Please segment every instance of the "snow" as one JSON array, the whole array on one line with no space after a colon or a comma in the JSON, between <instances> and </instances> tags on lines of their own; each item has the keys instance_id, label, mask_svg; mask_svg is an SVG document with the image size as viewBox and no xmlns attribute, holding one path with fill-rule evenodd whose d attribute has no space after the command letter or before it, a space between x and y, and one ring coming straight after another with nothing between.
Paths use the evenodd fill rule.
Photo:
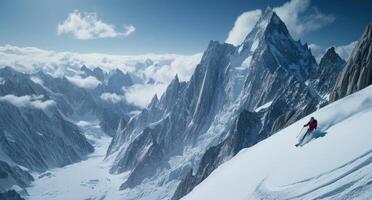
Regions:
<instances>
[{"instance_id":1,"label":"snow","mask_svg":"<svg viewBox=\"0 0 372 200\"><path fill-rule=\"evenodd\" d=\"M372 196L372 127L368 125L372 119L372 86L331 104L315 112L269 138L250 148L244 149L233 158L219 167L205 180L193 190L190 194L182 199L186 200L211 199L217 200L232 199L237 200L258 199L367 199ZM309 120L310 116L314 116L318 121L319 125L318 130L307 139L307 143L300 147L295 147L297 136L305 123Z\"/></svg>"},{"instance_id":2,"label":"snow","mask_svg":"<svg viewBox=\"0 0 372 200\"><path fill-rule=\"evenodd\" d=\"M89 155L87 159L77 163L60 168L54 169L42 174L33 174L35 180L29 188L27 188L29 195L24 197L29 200L55 200L78 199L121 199L126 198L120 195L119 187L127 175L126 173L115 175L109 173L111 162L110 160L104 160L107 149L112 139L104 134L99 127L99 121L86 121L82 120L77 123L82 129L87 138L92 142L95 148L95 152Z\"/></svg>"},{"instance_id":3,"label":"snow","mask_svg":"<svg viewBox=\"0 0 372 200\"><path fill-rule=\"evenodd\" d=\"M270 107L273 101L269 101L271 102L268 102L259 107L255 109L255 112L258 112L267 108Z\"/></svg>"},{"instance_id":4,"label":"snow","mask_svg":"<svg viewBox=\"0 0 372 200\"><path fill-rule=\"evenodd\" d=\"M239 69L243 70L248 69L250 65L252 60L252 56L251 55L249 56L245 59L241 65L241 67L236 67Z\"/></svg>"},{"instance_id":5,"label":"snow","mask_svg":"<svg viewBox=\"0 0 372 200\"><path fill-rule=\"evenodd\" d=\"M255 39L251 47L250 51L253 52L256 50L260 41L261 40Z\"/></svg>"}]
</instances>

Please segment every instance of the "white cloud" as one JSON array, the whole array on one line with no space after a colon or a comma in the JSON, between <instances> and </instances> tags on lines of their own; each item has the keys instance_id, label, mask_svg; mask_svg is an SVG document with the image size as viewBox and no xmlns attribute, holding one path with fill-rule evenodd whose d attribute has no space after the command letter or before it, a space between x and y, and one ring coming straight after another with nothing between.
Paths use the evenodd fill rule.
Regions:
<instances>
[{"instance_id":1,"label":"white cloud","mask_svg":"<svg viewBox=\"0 0 372 200\"><path fill-rule=\"evenodd\" d=\"M281 6L273 8L280 18L283 20L292 36L297 39L307 33L313 31L317 30L331 23L335 20L334 16L321 13L316 7L310 5L310 0L292 0L285 3ZM235 23L228 36L225 42L237 45L241 44L247 35L252 29L258 20L261 15L262 11L260 10L254 10L245 12L236 19Z\"/></svg>"},{"instance_id":2,"label":"white cloud","mask_svg":"<svg viewBox=\"0 0 372 200\"><path fill-rule=\"evenodd\" d=\"M293 37L298 38L302 36L306 33L317 30L331 23L335 20L334 16L321 13L316 7L310 6L311 3L310 0L292 0L287 2L281 6L274 8L274 10L282 20L283 20Z\"/></svg>"},{"instance_id":3,"label":"white cloud","mask_svg":"<svg viewBox=\"0 0 372 200\"><path fill-rule=\"evenodd\" d=\"M157 82L162 83L169 83L175 76L177 74L180 80L183 81L189 80L190 77L194 71L194 70L196 66L200 61L202 56L202 54L194 54L196 55L188 56L180 56L176 59L175 59L168 64L167 64L160 66L156 63L150 66L149 66L141 71L141 73L145 74L146 77L150 77Z\"/></svg>"},{"instance_id":4,"label":"white cloud","mask_svg":"<svg viewBox=\"0 0 372 200\"><path fill-rule=\"evenodd\" d=\"M130 103L134 105L138 106L142 108L146 107L153 97L156 94L160 95L164 92L168 85L168 83L161 83L157 84L136 84L130 87L125 90L125 99Z\"/></svg>"},{"instance_id":5,"label":"white cloud","mask_svg":"<svg viewBox=\"0 0 372 200\"><path fill-rule=\"evenodd\" d=\"M16 96L11 94L3 96L0 97L0 101L5 101L14 105L14 106L21 107L29 107L39 109L45 109L56 104L55 103L53 100L47 100L43 101L44 96L42 95L37 96L35 95Z\"/></svg>"},{"instance_id":6,"label":"white cloud","mask_svg":"<svg viewBox=\"0 0 372 200\"><path fill-rule=\"evenodd\" d=\"M247 34L251 31L258 20L261 17L262 11L258 9L251 11L245 12L238 17L235 22L233 27L230 31L228 36L225 42L228 43L235 45L240 45L244 40Z\"/></svg>"},{"instance_id":7,"label":"white cloud","mask_svg":"<svg viewBox=\"0 0 372 200\"><path fill-rule=\"evenodd\" d=\"M67 76L66 77L70 82L79 87L87 89L93 89L97 87L101 82L94 77L93 76L89 76L85 78L84 78L78 75L76 75L71 77Z\"/></svg>"},{"instance_id":8,"label":"white cloud","mask_svg":"<svg viewBox=\"0 0 372 200\"><path fill-rule=\"evenodd\" d=\"M137 29L132 25L124 25L124 30L121 32L117 31L114 25L105 23L98 18L96 13L81 13L77 10L76 10L69 14L66 20L58 24L57 28L57 32L59 35L64 34L71 34L74 38L82 40L92 39L99 38L112 38L122 36L128 36L133 33Z\"/></svg>"},{"instance_id":9,"label":"white cloud","mask_svg":"<svg viewBox=\"0 0 372 200\"><path fill-rule=\"evenodd\" d=\"M311 51L313 56L314 56L318 63L319 63L324 53L325 53L323 48L320 46L316 44L312 43L313 44L309 44L309 47Z\"/></svg>"},{"instance_id":10,"label":"white cloud","mask_svg":"<svg viewBox=\"0 0 372 200\"><path fill-rule=\"evenodd\" d=\"M169 83L174 79L176 74L177 74L180 81L188 81L193 73L196 66L201 60L202 54L197 54L190 56L180 56L169 64L164 65L160 65L160 66L156 63L141 70L136 73L142 74L146 77L150 78L156 82L153 84L137 84L130 87L125 90L125 98L127 102L140 107L145 107L151 100L156 93L160 97L166 89Z\"/></svg>"},{"instance_id":11,"label":"white cloud","mask_svg":"<svg viewBox=\"0 0 372 200\"><path fill-rule=\"evenodd\" d=\"M136 29L133 25L129 24L130 25L124 25L125 32L124 30L123 34L124 36L128 36L134 32L136 31Z\"/></svg>"},{"instance_id":12,"label":"white cloud","mask_svg":"<svg viewBox=\"0 0 372 200\"><path fill-rule=\"evenodd\" d=\"M358 41L354 41L346 45L340 46L335 47L335 50L340 56L342 58L345 60L348 60L352 52L352 51L357 43L358 43Z\"/></svg>"},{"instance_id":13,"label":"white cloud","mask_svg":"<svg viewBox=\"0 0 372 200\"><path fill-rule=\"evenodd\" d=\"M0 66L10 66L16 69L16 70L28 73L32 73L41 70L54 76L59 77L65 75L71 76L75 75L82 65L85 65L89 67L99 67L106 71L106 72L117 68L125 72L135 72L142 67L137 67L142 63L146 63L148 59L153 63L157 63L161 67L165 65L170 65L174 60L191 56L172 54L159 54L127 55L118 55L95 53L58 52L40 49L33 47L20 47L9 45L0 46ZM195 55L191 55L192 58Z\"/></svg>"},{"instance_id":14,"label":"white cloud","mask_svg":"<svg viewBox=\"0 0 372 200\"><path fill-rule=\"evenodd\" d=\"M121 101L125 100L125 97L121 95L119 95L115 93L102 93L100 97L103 100L108 101L113 103L117 103Z\"/></svg>"}]
</instances>

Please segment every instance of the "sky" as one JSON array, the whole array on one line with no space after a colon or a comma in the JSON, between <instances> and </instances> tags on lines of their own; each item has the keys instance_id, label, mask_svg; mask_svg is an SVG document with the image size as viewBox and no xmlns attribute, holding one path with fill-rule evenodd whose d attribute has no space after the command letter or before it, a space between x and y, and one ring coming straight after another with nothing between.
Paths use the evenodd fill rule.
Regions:
<instances>
[{"instance_id":1,"label":"sky","mask_svg":"<svg viewBox=\"0 0 372 200\"><path fill-rule=\"evenodd\" d=\"M150 53L162 54L166 53L185 54L194 54L203 51L211 40L225 41L239 16L246 12L257 10L264 10L268 5L274 8L282 7L291 2L280 0L188 0L96 0L66 0L62 1L50 0L0 0L0 45L8 44L20 47L35 47L43 49L58 51L70 51L86 53L94 52L99 53L132 55ZM297 6L289 6L284 12L292 12L286 21L295 21L293 26L300 26L305 21L310 21L307 25L312 30L303 30L294 35L296 39L325 48L334 45L339 46L349 44L359 38L365 26L372 21L372 1L358 0L350 1L328 0L303 0L297 1ZM292 5L296 2L292 0Z\"/></svg>"},{"instance_id":2,"label":"sky","mask_svg":"<svg viewBox=\"0 0 372 200\"><path fill-rule=\"evenodd\" d=\"M337 53L346 61L367 24L372 22L372 1L362 0L345 1L335 0L177 0L40 0L0 0L0 67L10 66L19 71L31 73L41 70L56 77L64 76L73 84L87 89L96 87L100 82L93 77L84 77L79 75L80 67L85 64L88 68L100 67L107 72L117 68L136 77L137 83L129 88L125 88L121 96L105 95L106 99L124 100L139 107L145 107L156 93L159 97L177 74L181 81L188 81L200 59L210 40L215 40L232 44L237 46L241 43L268 6L272 8L284 22L294 39L308 44L315 58L319 61L321 57L330 46L335 46ZM15 99L10 96L3 100L16 100L26 105L49 105L50 102L39 102L39 97Z\"/></svg>"}]
</instances>

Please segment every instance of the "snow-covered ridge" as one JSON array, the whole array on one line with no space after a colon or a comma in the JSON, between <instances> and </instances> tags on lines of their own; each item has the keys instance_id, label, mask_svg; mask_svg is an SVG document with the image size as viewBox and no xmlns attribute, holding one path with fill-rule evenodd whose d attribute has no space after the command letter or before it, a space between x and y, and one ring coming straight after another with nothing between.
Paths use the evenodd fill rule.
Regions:
<instances>
[{"instance_id":1,"label":"snow-covered ridge","mask_svg":"<svg viewBox=\"0 0 372 200\"><path fill-rule=\"evenodd\" d=\"M252 199L315 199L319 198L330 199L367 199L371 197L372 165L372 128L369 124L372 119L372 86L371 86L331 104L313 113L269 138L248 149L244 149L232 159L219 167L204 181L183 199L187 200L210 199L220 200L229 199L239 200ZM302 148L293 146L297 141L296 137L311 115L318 119L319 127L314 134L307 138L308 142Z\"/></svg>"}]
</instances>

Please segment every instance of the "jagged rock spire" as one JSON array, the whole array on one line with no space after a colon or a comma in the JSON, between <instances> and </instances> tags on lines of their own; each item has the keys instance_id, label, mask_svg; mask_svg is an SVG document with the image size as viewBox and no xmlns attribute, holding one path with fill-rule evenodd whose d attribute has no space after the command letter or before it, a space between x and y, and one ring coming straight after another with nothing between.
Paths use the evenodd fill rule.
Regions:
<instances>
[{"instance_id":1,"label":"jagged rock spire","mask_svg":"<svg viewBox=\"0 0 372 200\"><path fill-rule=\"evenodd\" d=\"M349 59L344 69L338 78L334 89L330 96L330 101L335 101L343 97L353 93L366 87L372 84L372 22L366 28L361 38L358 43L354 48L352 54Z\"/></svg>"}]
</instances>

